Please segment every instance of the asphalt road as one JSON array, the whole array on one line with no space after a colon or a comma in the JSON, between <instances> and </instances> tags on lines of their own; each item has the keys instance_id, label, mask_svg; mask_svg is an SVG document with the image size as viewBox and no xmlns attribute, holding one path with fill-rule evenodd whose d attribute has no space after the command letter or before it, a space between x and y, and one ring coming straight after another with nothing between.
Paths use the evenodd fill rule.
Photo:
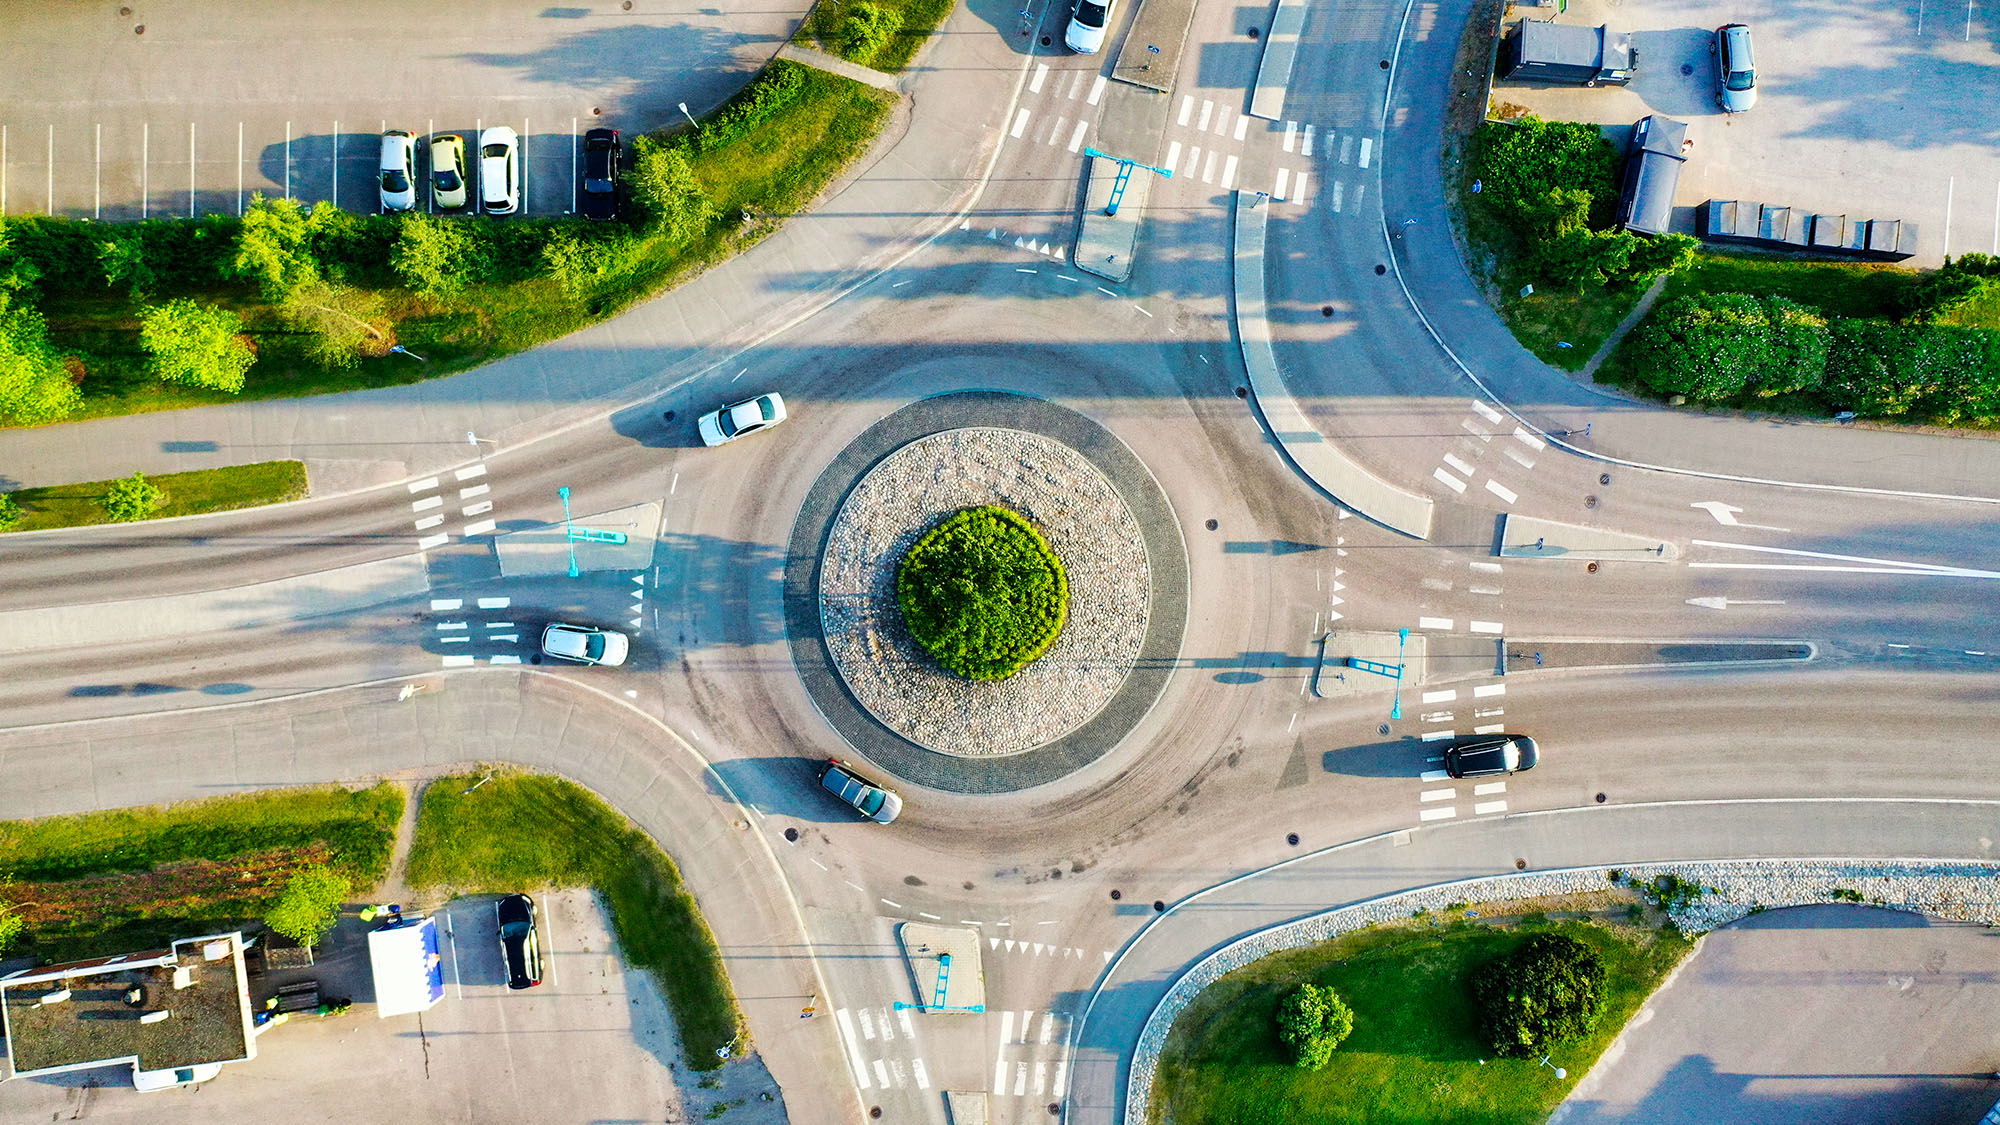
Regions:
<instances>
[{"instance_id":1,"label":"asphalt road","mask_svg":"<svg viewBox=\"0 0 2000 1125\"><path fill-rule=\"evenodd\" d=\"M910 82L915 108L842 191L743 258L666 297L545 349L447 380L333 399L235 406L7 436L17 480L85 479L298 452L322 479L388 484L278 510L0 541L1 815L31 815L486 758L559 769L601 790L680 857L719 934L763 1050L797 1120L938 1120L940 1089L986 1090L995 1121L1046 1121L1050 1103L1104 1120L1102 1067L1122 1046L1075 1024L1111 959L1162 907L1298 853L1409 829L1420 848L1358 872L1332 852L1324 882L1289 885L1276 912L1324 909L1362 878L1388 889L1434 881L1449 864L1411 860L1435 838L1492 861L1556 820L1581 827L1530 852L1590 863L1657 858L1617 829L1640 803L1727 799L1908 798L1841 819L1739 804L1674 839L1692 855L1807 854L1863 827L1945 857L1990 851L1931 800L1986 799L1996 644L1988 610L1994 506L1900 494L1990 491L2000 459L1988 442L1678 416L1614 404L1532 361L1491 322L1441 229L1435 125L1456 30L1444 11L1407 33L1399 9L1375 4L1312 17L1284 122L1244 121L1239 106L1256 62L1236 11L1197 10L1192 38L1206 53L1150 118L1093 78L1102 63L1026 46L1004 5L964 8ZM909 811L893 830L852 822L811 789L811 762L850 751L804 692L785 640L783 586L793 522L815 480L850 441L911 400L961 388L1037 394L1087 417L1128 447L1159 482L1187 547L1191 606L1165 695L1117 750L1078 773L1020 793L972 797L904 785ZM1268 268L1281 363L1316 426L1379 474L1440 502L1436 531L1421 543L1349 515L1297 477L1245 400L1232 319L1229 193L1269 184L1276 216ZM1080 148L1107 131L1145 129L1181 174L1156 186L1133 281L1105 287L1060 260L1074 222ZM566 486L579 519L658 504L650 557L565 576L506 572L491 536L556 524ZM974 927L985 940L986 1014L896 1016L914 990L893 935L904 920ZM422 551L421 590L295 622L227 628L261 587L290 576L414 556ZM1534 732L1547 759L1498 791L1425 801L1426 735L1492 725ZM1537 644L1804 641L1816 655L1804 665L1618 670L1532 664ZM1308 683L1323 634L1405 629L1427 643L1391 721L1392 684L1316 700ZM223 591L174 608L182 631L49 648L20 641L26 611ZM1507 512L1648 537L1675 548L1668 562L1496 558L1497 521ZM634 660L624 671L495 666L494 657L530 658L538 622L636 620ZM694 415L763 389L783 391L793 415L782 429L718 451L698 448ZM1575 451L1512 430L1594 426ZM164 602L121 606L134 629L169 618ZM1149 969L1158 986L1206 937ZM798 1020L799 997L817 994L828 1019ZM1641 470L1590 453L1711 474ZM1801 490L1741 477L1843 486ZM427 688L399 709L400 682Z\"/></svg>"}]
</instances>

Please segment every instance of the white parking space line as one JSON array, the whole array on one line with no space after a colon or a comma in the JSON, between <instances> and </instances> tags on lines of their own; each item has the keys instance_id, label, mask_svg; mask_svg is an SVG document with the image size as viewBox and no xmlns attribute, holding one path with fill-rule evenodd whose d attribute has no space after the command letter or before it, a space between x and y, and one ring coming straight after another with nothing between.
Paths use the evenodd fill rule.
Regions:
<instances>
[{"instance_id":1,"label":"white parking space line","mask_svg":"<svg viewBox=\"0 0 2000 1125\"><path fill-rule=\"evenodd\" d=\"M1456 789L1446 788L1445 789L1427 790L1420 793L1420 802L1427 803L1450 800L1455 797Z\"/></svg>"},{"instance_id":2,"label":"white parking space line","mask_svg":"<svg viewBox=\"0 0 2000 1125\"><path fill-rule=\"evenodd\" d=\"M1454 620L1449 618L1431 617L1419 617L1419 628L1429 630L1451 630L1454 625ZM1426 693L1423 699L1424 703L1447 700L1455 698L1455 691L1448 691L1441 693ZM1441 699L1433 700L1432 695L1439 695Z\"/></svg>"},{"instance_id":3,"label":"white parking space line","mask_svg":"<svg viewBox=\"0 0 2000 1125\"><path fill-rule=\"evenodd\" d=\"M1049 69L1046 63L1037 63L1029 85L1029 93L1040 93Z\"/></svg>"},{"instance_id":4,"label":"white parking space line","mask_svg":"<svg viewBox=\"0 0 2000 1125\"><path fill-rule=\"evenodd\" d=\"M1373 138L1363 138L1361 142L1359 160L1359 167L1365 169L1369 167L1373 145Z\"/></svg>"},{"instance_id":5,"label":"white parking space line","mask_svg":"<svg viewBox=\"0 0 2000 1125\"><path fill-rule=\"evenodd\" d=\"M1075 124L1075 128L1067 147L1067 152L1078 153L1087 130L1088 122L1080 121Z\"/></svg>"},{"instance_id":6,"label":"white parking space line","mask_svg":"<svg viewBox=\"0 0 2000 1125\"><path fill-rule=\"evenodd\" d=\"M1507 807L1507 801L1496 801L1494 802L1478 803L1474 805L1473 814L1477 816L1481 816L1504 812Z\"/></svg>"},{"instance_id":7,"label":"white parking space line","mask_svg":"<svg viewBox=\"0 0 2000 1125\"><path fill-rule=\"evenodd\" d=\"M1206 132L1214 115L1215 105L1211 100L1204 99L1202 103L1202 110L1196 126L1196 132Z\"/></svg>"},{"instance_id":8,"label":"white parking space line","mask_svg":"<svg viewBox=\"0 0 2000 1125\"><path fill-rule=\"evenodd\" d=\"M1428 704L1456 701L1457 691L1453 689L1445 689L1443 690L1429 691L1422 693L1421 703Z\"/></svg>"},{"instance_id":9,"label":"white parking space line","mask_svg":"<svg viewBox=\"0 0 2000 1125\"><path fill-rule=\"evenodd\" d=\"M1518 498L1518 494L1494 480L1490 479L1485 482L1485 488L1508 504L1514 503Z\"/></svg>"},{"instance_id":10,"label":"white parking space line","mask_svg":"<svg viewBox=\"0 0 2000 1125\"><path fill-rule=\"evenodd\" d=\"M1232 154L1227 156L1225 163L1220 186L1226 190L1233 189L1235 177L1239 162L1238 156Z\"/></svg>"},{"instance_id":11,"label":"white parking space line","mask_svg":"<svg viewBox=\"0 0 2000 1125\"><path fill-rule=\"evenodd\" d=\"M1276 171L1274 188L1272 198L1278 201L1284 201L1287 197L1286 193L1288 184L1289 173L1287 169L1281 168Z\"/></svg>"},{"instance_id":12,"label":"white parking space line","mask_svg":"<svg viewBox=\"0 0 2000 1125\"><path fill-rule=\"evenodd\" d=\"M489 660L489 664L494 665L518 665L523 663L522 658L517 655L494 655Z\"/></svg>"},{"instance_id":13,"label":"white parking space line","mask_svg":"<svg viewBox=\"0 0 2000 1125\"><path fill-rule=\"evenodd\" d=\"M870 1089L870 1084L864 1061L857 1048L854 1030L848 1010L843 1008L836 1011L836 1023L840 1033L840 1038L849 1060L858 1088L863 1090Z\"/></svg>"},{"instance_id":14,"label":"white parking space line","mask_svg":"<svg viewBox=\"0 0 2000 1125\"><path fill-rule=\"evenodd\" d=\"M1420 811L1420 821L1426 822L1454 818L1456 814L1455 808L1437 808Z\"/></svg>"},{"instance_id":15,"label":"white parking space line","mask_svg":"<svg viewBox=\"0 0 2000 1125\"><path fill-rule=\"evenodd\" d=\"M149 217L150 189L149 184L149 167L150 123L142 123L141 199L141 220ZM50 213L53 214L53 197L52 190L53 168L53 148L51 135L50 159L51 163L50 178Z\"/></svg>"},{"instance_id":16,"label":"white parking space line","mask_svg":"<svg viewBox=\"0 0 2000 1125\"><path fill-rule=\"evenodd\" d=\"M1473 473L1473 465L1448 452L1443 454L1442 458L1444 462L1458 473L1469 476Z\"/></svg>"},{"instance_id":17,"label":"white parking space line","mask_svg":"<svg viewBox=\"0 0 2000 1125\"><path fill-rule=\"evenodd\" d=\"M1487 685L1479 685L1474 688L1474 698L1488 698L1505 694L1506 688L1504 684L1491 684Z\"/></svg>"},{"instance_id":18,"label":"white parking space line","mask_svg":"<svg viewBox=\"0 0 2000 1125\"><path fill-rule=\"evenodd\" d=\"M1464 482L1447 473L1440 467L1434 471L1434 478L1445 484L1457 493L1463 493L1466 486Z\"/></svg>"},{"instance_id":19,"label":"white parking space line","mask_svg":"<svg viewBox=\"0 0 2000 1125\"><path fill-rule=\"evenodd\" d=\"M1088 104L1094 106L1098 104L1106 85L1106 78L1101 74L1094 77L1091 85L1090 92L1086 100Z\"/></svg>"},{"instance_id":20,"label":"white parking space line","mask_svg":"<svg viewBox=\"0 0 2000 1125\"><path fill-rule=\"evenodd\" d=\"M1499 423L1503 421L1503 415L1482 401L1471 399L1470 404L1473 410L1490 423Z\"/></svg>"},{"instance_id":21,"label":"white parking space line","mask_svg":"<svg viewBox=\"0 0 2000 1125\"><path fill-rule=\"evenodd\" d=\"M1475 620L1469 622L1470 629L1476 633L1499 634L1504 631L1501 623Z\"/></svg>"},{"instance_id":22,"label":"white parking space line","mask_svg":"<svg viewBox=\"0 0 2000 1125\"><path fill-rule=\"evenodd\" d=\"M1177 171L1182 148L1181 141L1171 141L1164 167L1171 171Z\"/></svg>"},{"instance_id":23,"label":"white parking space line","mask_svg":"<svg viewBox=\"0 0 2000 1125\"><path fill-rule=\"evenodd\" d=\"M1285 121L1282 143L1282 150L1287 153L1293 153L1296 139L1295 135L1297 123L1291 120Z\"/></svg>"},{"instance_id":24,"label":"white parking space line","mask_svg":"<svg viewBox=\"0 0 2000 1125\"><path fill-rule=\"evenodd\" d=\"M415 530L423 531L442 524L446 516L438 514L415 520Z\"/></svg>"},{"instance_id":25,"label":"white parking space line","mask_svg":"<svg viewBox=\"0 0 2000 1125\"><path fill-rule=\"evenodd\" d=\"M1025 107L1018 110L1016 118L1010 131L1010 136L1017 139L1022 136L1030 115L1029 110Z\"/></svg>"}]
</instances>

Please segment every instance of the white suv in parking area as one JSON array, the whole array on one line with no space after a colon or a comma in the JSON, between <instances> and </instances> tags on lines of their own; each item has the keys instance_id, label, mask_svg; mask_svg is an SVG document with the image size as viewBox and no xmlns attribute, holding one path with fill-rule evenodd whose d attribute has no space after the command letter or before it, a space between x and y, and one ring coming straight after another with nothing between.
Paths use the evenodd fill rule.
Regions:
<instances>
[{"instance_id":1,"label":"white suv in parking area","mask_svg":"<svg viewBox=\"0 0 2000 1125\"><path fill-rule=\"evenodd\" d=\"M494 214L511 214L520 209L520 190L519 140L515 131L505 125L483 129L479 144L480 193L484 211Z\"/></svg>"},{"instance_id":2,"label":"white suv in parking area","mask_svg":"<svg viewBox=\"0 0 2000 1125\"><path fill-rule=\"evenodd\" d=\"M379 160L380 202L383 212L405 211L412 209L416 202L416 146L414 134L401 130L389 130L382 135Z\"/></svg>"},{"instance_id":3,"label":"white suv in parking area","mask_svg":"<svg viewBox=\"0 0 2000 1125\"><path fill-rule=\"evenodd\" d=\"M1073 16L1065 33L1065 44L1071 51L1081 54L1094 54L1102 49L1107 33L1108 24L1114 0L1077 0Z\"/></svg>"}]
</instances>

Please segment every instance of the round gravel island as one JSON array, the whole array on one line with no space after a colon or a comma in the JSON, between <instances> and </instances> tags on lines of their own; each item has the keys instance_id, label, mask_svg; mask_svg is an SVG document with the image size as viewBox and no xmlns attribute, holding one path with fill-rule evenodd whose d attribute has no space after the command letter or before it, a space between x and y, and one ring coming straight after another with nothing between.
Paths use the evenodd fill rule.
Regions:
<instances>
[{"instance_id":1,"label":"round gravel island","mask_svg":"<svg viewBox=\"0 0 2000 1125\"><path fill-rule=\"evenodd\" d=\"M921 747L952 756L979 757L1014 754L1048 744L1079 728L1102 710L1128 676L1146 638L1150 604L1148 559L1139 523L1107 479L1081 453L1040 435L1000 428L962 428L931 434L890 452L854 485L832 522L821 563L818 606L827 651L851 695L880 723ZM949 671L912 639L897 602L897 569L919 539L955 515L989 505L1012 510L1040 533L1068 576L1067 618L1046 651L1006 678L972 680Z\"/></svg>"}]
</instances>

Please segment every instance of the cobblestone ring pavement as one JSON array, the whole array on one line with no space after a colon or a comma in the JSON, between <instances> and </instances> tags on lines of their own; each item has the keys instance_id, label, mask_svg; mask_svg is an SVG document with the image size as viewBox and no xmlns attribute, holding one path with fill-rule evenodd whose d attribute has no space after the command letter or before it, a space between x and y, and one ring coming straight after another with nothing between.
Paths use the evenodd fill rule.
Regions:
<instances>
[{"instance_id":1,"label":"cobblestone ring pavement","mask_svg":"<svg viewBox=\"0 0 2000 1125\"><path fill-rule=\"evenodd\" d=\"M968 793L1008 792L1050 782L1092 763L1118 745L1160 698L1178 655L1186 618L1188 586L1186 551L1174 513L1163 491L1134 453L1107 430L1074 411L1026 395L981 391L946 394L914 402L871 426L836 457L810 489L791 532L785 581L785 613L793 661L814 704L855 751L902 779L943 790ZM1145 550L1152 606L1132 669L1096 716L1049 744L1004 757L953 757L929 751L890 730L858 704L833 664L822 627L820 598L822 561L837 514L857 482L894 451L931 434L966 428L1003 428L1041 435L1081 454L1108 481L1137 522Z\"/></svg>"}]
</instances>

